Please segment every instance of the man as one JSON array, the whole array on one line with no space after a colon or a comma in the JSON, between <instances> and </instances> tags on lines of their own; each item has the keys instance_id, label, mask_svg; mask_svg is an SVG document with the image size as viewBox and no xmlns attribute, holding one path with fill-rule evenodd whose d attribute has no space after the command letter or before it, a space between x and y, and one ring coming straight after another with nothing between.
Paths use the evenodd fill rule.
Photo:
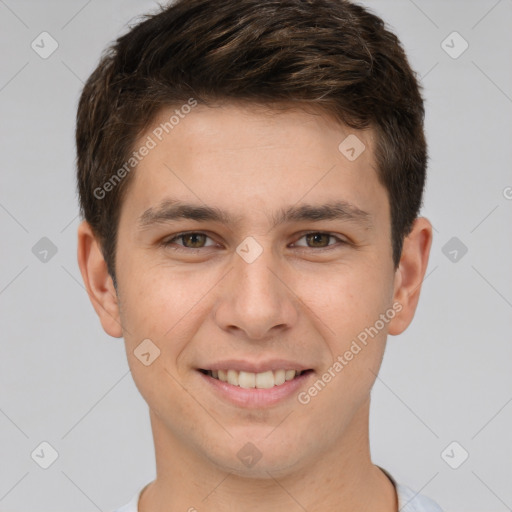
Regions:
<instances>
[{"instance_id":1,"label":"man","mask_svg":"<svg viewBox=\"0 0 512 512\"><path fill-rule=\"evenodd\" d=\"M423 99L400 43L379 18L359 6L342 0L182 0L147 18L121 38L107 51L84 87L77 115L78 187L83 218L78 234L78 259L85 285L105 332L125 340L128 362L136 385L149 406L156 455L157 479L140 490L120 512L219 511L440 511L434 502L413 492L371 461L368 434L370 393L382 361L387 335L404 332L414 316L431 246L432 230L429 220L419 217L428 156L423 131Z\"/></svg>"}]
</instances>

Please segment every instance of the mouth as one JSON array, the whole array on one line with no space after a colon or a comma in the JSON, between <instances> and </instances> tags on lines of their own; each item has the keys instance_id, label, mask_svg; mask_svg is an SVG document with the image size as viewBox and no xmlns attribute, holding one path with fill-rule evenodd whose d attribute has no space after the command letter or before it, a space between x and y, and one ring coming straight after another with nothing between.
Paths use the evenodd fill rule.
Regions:
<instances>
[{"instance_id":1,"label":"mouth","mask_svg":"<svg viewBox=\"0 0 512 512\"><path fill-rule=\"evenodd\" d=\"M269 389L281 386L287 382L295 380L313 371L312 369L302 370L284 369L272 370L256 373L245 371L239 371L232 369L224 369L215 370L199 369L200 372L216 380L230 384L230 385L246 389Z\"/></svg>"}]
</instances>

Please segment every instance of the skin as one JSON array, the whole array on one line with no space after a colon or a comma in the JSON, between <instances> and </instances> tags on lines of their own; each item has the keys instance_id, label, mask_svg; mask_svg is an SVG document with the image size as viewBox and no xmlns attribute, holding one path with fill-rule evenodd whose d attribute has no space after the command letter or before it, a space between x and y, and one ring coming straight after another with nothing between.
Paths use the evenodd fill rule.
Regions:
<instances>
[{"instance_id":1,"label":"skin","mask_svg":"<svg viewBox=\"0 0 512 512\"><path fill-rule=\"evenodd\" d=\"M390 480L371 462L368 433L370 392L382 361L388 334L399 335L412 321L426 269L432 238L432 227L427 219L419 217L405 243L398 268L393 267L388 197L375 171L373 131L354 131L321 114L295 108L280 112L259 106L230 102L211 107L198 105L139 163L121 209L116 262L118 288L116 292L91 228L84 220L78 230L78 262L89 296L105 331L113 337L124 337L128 361L136 385L149 406L156 455L157 477L142 493L138 511L167 512L171 510L245 511L356 511L390 512L398 510L396 492ZM217 396L197 370L215 361L232 358L254 361L279 358L297 361L314 370L299 391L307 390L350 346L356 337L396 304L402 308L307 405L299 403L296 394L270 407L250 408L234 405ZM237 221L229 224L185 219L163 222L138 230L137 221L143 212L169 197L225 210ZM368 213L367 222L345 219L291 222L272 228L272 216L282 208L302 204L321 205L334 200L345 201ZM356 134L367 148L355 161L349 161L337 148L349 134ZM142 340L150 338L161 354L147 367L133 353ZM249 264L235 250L250 235L264 251ZM253 467L246 467L236 454L249 441L263 454ZM177 239L167 248L160 243L186 231L205 234L209 237ZM340 238L309 238L304 235L320 232ZM154 126L170 118L172 109L155 119Z\"/></svg>"}]
</instances>

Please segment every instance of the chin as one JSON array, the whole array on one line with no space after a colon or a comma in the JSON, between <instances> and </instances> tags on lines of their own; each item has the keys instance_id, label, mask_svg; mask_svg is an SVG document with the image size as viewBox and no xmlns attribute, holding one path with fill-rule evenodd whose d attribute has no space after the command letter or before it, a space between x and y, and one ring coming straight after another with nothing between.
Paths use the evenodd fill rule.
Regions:
<instances>
[{"instance_id":1,"label":"chin","mask_svg":"<svg viewBox=\"0 0 512 512\"><path fill-rule=\"evenodd\" d=\"M228 472L243 478L266 479L273 477L284 476L298 470L304 463L305 454L303 449L296 449L304 445L298 440L287 434L285 443L283 436L277 436L273 439L270 438L277 432L272 433L269 438L264 438L272 431L268 429L261 429L260 435L248 436L235 436L226 440L228 444L215 443L216 447L214 453L208 453L207 458L223 471ZM285 429L281 434L286 434ZM255 429L251 428L253 434Z\"/></svg>"}]
</instances>

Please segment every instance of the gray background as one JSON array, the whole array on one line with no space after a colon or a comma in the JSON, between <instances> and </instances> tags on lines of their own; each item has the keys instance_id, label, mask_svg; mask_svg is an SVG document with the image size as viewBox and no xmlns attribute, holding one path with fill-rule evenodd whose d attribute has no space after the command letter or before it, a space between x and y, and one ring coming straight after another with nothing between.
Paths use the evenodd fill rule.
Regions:
<instances>
[{"instance_id":1,"label":"gray background","mask_svg":"<svg viewBox=\"0 0 512 512\"><path fill-rule=\"evenodd\" d=\"M154 455L147 408L130 377L122 340L105 335L85 292L76 260L76 229L79 223L74 176L74 119L79 92L106 44L125 30L126 22L156 5L150 1L58 1L0 0L1 65L0 70L0 217L2 262L0 268L1 351L0 363L0 511L108 511L127 502L140 487L154 478ZM375 0L363 2L382 16L399 35L424 85L427 111L426 126L431 158L424 211L435 227L433 250L417 316L405 335L390 338L382 369L373 391L371 439L374 462L388 469L396 479L437 500L447 512L512 511L512 348L509 340L512 329L512 239L511 232L512 188L512 0L447 1ZM44 440L54 447L59 457L48 469L42 469L30 455ZM30 47L46 30L60 46L45 60ZM52 241L58 252L45 255L37 245L43 236ZM451 32L458 31L470 47L455 59L464 42ZM456 469L448 466L460 463L464 449L470 457Z\"/></svg>"}]
</instances>

